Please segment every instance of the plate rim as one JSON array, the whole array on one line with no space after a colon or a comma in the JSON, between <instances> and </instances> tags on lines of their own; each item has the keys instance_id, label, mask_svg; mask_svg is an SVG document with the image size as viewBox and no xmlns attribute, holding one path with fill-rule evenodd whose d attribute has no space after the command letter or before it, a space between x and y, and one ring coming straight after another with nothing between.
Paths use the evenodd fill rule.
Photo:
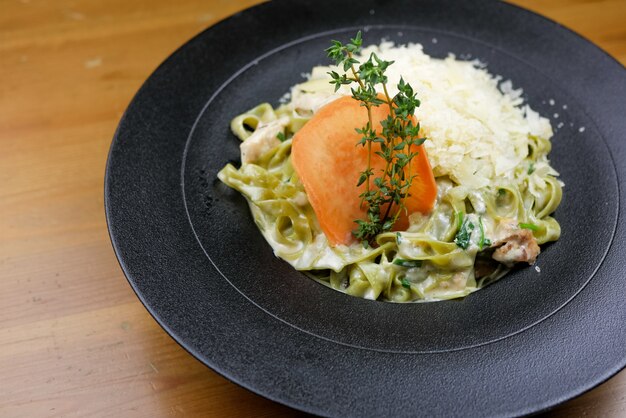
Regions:
<instances>
[{"instance_id":1,"label":"plate rim","mask_svg":"<svg viewBox=\"0 0 626 418\"><path fill-rule=\"evenodd\" d=\"M208 364L204 355L185 343L181 338L177 337L177 332L168 325L150 305L149 301L145 298L137 284L133 279L133 273L124 260L124 252L111 224L117 222L112 220L114 210L111 205L111 167L115 158L114 153L114 145L120 141L121 131L127 117L139 95L151 79L189 44L201 38L205 33L219 29L234 17L243 14L254 13L258 10L271 7L271 3L261 3L225 19L199 33L180 47L159 65L142 86L133 98L121 119L114 136L107 160L106 167L104 191L105 197L105 210L108 232L118 261L131 286L144 306L162 328L182 347L188 352L216 372L239 385L255 393L279 403L298 409L313 413L320 413L320 411L303 409L301 405L295 405L266 393L258 392L255 387L226 374L215 365ZM528 14L537 17L566 30L588 44L601 52L624 69L623 65L608 53L597 46L584 37L552 20L514 4L504 3L507 7L511 7ZM577 396L591 390L619 372L626 364L626 363L619 366L603 379L581 392ZM618 200L619 209L616 229L623 221L621 201L623 192L620 188L620 196ZM550 409L572 398L567 397L554 404L546 406L538 410L534 409L530 412L538 412ZM620 185L620 174L616 166L616 173L618 177L618 188ZM275 2L283 4L287 2ZM611 153L612 158L616 157ZM611 251L610 247L607 254Z\"/></svg>"}]
</instances>

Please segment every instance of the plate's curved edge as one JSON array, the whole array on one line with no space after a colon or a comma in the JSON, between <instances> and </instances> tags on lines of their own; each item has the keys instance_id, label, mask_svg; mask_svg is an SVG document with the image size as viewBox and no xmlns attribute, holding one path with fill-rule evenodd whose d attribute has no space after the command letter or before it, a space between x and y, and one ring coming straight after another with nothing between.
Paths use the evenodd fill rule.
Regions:
<instances>
[{"instance_id":1,"label":"plate's curved edge","mask_svg":"<svg viewBox=\"0 0 626 418\"><path fill-rule=\"evenodd\" d=\"M608 52L597 45L591 40L585 36L577 32L569 27L558 22L552 18L546 16L532 10L525 8L522 6L509 2L505 0L497 0L499 1L507 6L520 10L522 12L535 17L538 17L552 24L560 29L562 29L579 38L583 41L596 49L609 58L615 63L624 69L626 69L624 65Z\"/></svg>"},{"instance_id":2,"label":"plate's curved edge","mask_svg":"<svg viewBox=\"0 0 626 418\"><path fill-rule=\"evenodd\" d=\"M163 68L189 44L201 38L207 32L217 30L229 20L244 13L252 12L258 9L269 6L271 0L260 0L263 2L225 17L191 37L180 46L173 51L156 67L152 70L146 79L135 93L129 102L117 125L108 151L105 165L104 182L104 209L107 228L116 256L121 267L127 278L129 278L128 273L120 257L119 250L111 231L111 213L109 196L110 194L110 175L112 160L112 154L119 141L119 136L121 129L138 98L146 88L147 82L157 73Z\"/></svg>"},{"instance_id":3,"label":"plate's curved edge","mask_svg":"<svg viewBox=\"0 0 626 418\"><path fill-rule=\"evenodd\" d=\"M120 246L112 229L110 199L110 176L112 161L112 156L119 141L119 134L128 114L132 111L132 107L146 87L147 81L151 78L165 66L190 43L204 36L205 32L216 30L227 21L243 13L252 13L258 9L267 7L271 0L263 0L260 3L225 17L219 21L196 34L190 38L172 52L155 68L133 96L121 117L113 135L111 145L108 150L104 173L103 195L105 220L109 237L115 256L124 275L131 288L141 303L152 317L172 340L195 359L222 377L242 388L271 401L292 409L320 416L325 416L322 410L312 409L291 403L273 395L273 393L261 391L229 373L213 362L189 344L173 329L167 323L152 307L139 290L128 267L123 258Z\"/></svg>"},{"instance_id":4,"label":"plate's curved edge","mask_svg":"<svg viewBox=\"0 0 626 418\"><path fill-rule=\"evenodd\" d=\"M261 3L255 5L227 16L196 34L190 38L172 52L156 67L151 72L131 99L120 119L114 132L111 144L109 148L105 165L104 181L103 190L105 219L108 233L114 252L122 270L131 287L142 303L160 325L167 328L158 314L154 313L143 298L139 293L132 278L132 275L128 269L122 258L120 247L112 231L111 217L110 196L111 180L110 175L114 152L119 143L119 138L121 130L128 116L131 112L136 104L140 96L147 88L147 84L150 79L186 48L189 44L198 40L208 32L219 30L220 27L233 18L245 13L253 13L255 10L267 7L271 0L261 0ZM188 351L179 341L174 339ZM168 329L168 334L172 335Z\"/></svg>"},{"instance_id":5,"label":"plate's curved edge","mask_svg":"<svg viewBox=\"0 0 626 418\"><path fill-rule=\"evenodd\" d=\"M537 416L554 410L570 401L586 394L606 383L626 368L626 355L624 361L618 368L601 377L599 381L581 392L575 391L562 397L558 402L552 405L545 405L537 410L529 410L521 415Z\"/></svg>"},{"instance_id":6,"label":"plate's curved edge","mask_svg":"<svg viewBox=\"0 0 626 418\"><path fill-rule=\"evenodd\" d=\"M109 185L109 179L108 175L113 147L112 145L109 150L105 172L104 187L105 200L104 198L105 219L107 224L107 231L112 244L113 251L125 277L131 288L141 303L151 316L174 342L198 361L205 366L209 367L212 371L231 382L257 395L292 409L315 415L324 416L322 411L307 408L300 405L293 404L277 397L272 392L264 392L253 386L248 384L225 370L198 351L194 347L183 340L176 330L172 329L144 297L132 277L132 275L122 256L120 247L114 234L110 222L110 209L107 198ZM113 142L117 141L118 137L119 125L113 137ZM120 121L120 126L124 119L124 114Z\"/></svg>"},{"instance_id":7,"label":"plate's curved edge","mask_svg":"<svg viewBox=\"0 0 626 418\"><path fill-rule=\"evenodd\" d=\"M132 99L127 109L123 115L113 137L113 141L107 159L104 182L104 205L107 228L116 257L133 290L149 312L166 332L184 349L204 364L209 366L218 373L244 388L276 402L303 410L301 405L291 405L264 393L261 393L239 381L223 374L215 365L211 365L203 355L187 345L165 322L150 306L140 293L132 279L132 274L124 261L120 246L115 237L111 226L110 187L110 169L114 148L119 139L120 130L137 97L142 91L146 84L144 83ZM564 28L584 41L597 49L624 68L615 58L581 35L562 25L544 16L510 3L504 3L532 15L550 21L560 28ZM206 32L217 27L227 20L242 13L268 5L264 3L235 14L222 20L215 25L201 32L193 37L186 43L175 51L151 73L150 78L174 56L190 42L200 37ZM604 377L605 378L574 397L593 389L618 373L626 364L626 362ZM571 399L571 397L566 397L559 403L547 406L540 410L528 411L523 413L540 413L550 410ZM320 413L317 411L304 411L314 413Z\"/></svg>"}]
</instances>

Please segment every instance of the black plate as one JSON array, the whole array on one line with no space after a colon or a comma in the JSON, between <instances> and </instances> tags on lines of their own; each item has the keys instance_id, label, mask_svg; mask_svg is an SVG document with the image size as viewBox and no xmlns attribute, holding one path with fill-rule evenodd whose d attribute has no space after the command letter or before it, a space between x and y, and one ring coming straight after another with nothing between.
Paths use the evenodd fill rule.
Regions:
<instances>
[{"instance_id":1,"label":"black plate","mask_svg":"<svg viewBox=\"0 0 626 418\"><path fill-rule=\"evenodd\" d=\"M173 338L209 367L256 393L304 411L333 416L468 415L519 415L546 409L586 391L618 372L626 363L626 267L621 246L626 237L622 189L626 172L626 73L623 67L596 47L555 23L506 3L448 1L358 1L278 1L258 6L225 20L195 37L167 59L143 85L122 119L111 148L106 177L106 211L112 241L125 274L145 306ZM479 58L493 72L523 88L528 104L551 119L556 131L551 159L566 184L564 201L555 215L564 229L561 240L543 250L536 269L523 268L461 301L414 304L379 303L347 296L315 283L276 258L256 228L243 198L218 182L215 173L229 161L238 161L238 142L229 131L229 119L264 100L274 103L314 65L327 63L323 50L332 38L344 39L363 28L366 42L378 43L382 37L399 42L420 42L432 56L443 57L451 52L462 58Z\"/></svg>"}]
</instances>

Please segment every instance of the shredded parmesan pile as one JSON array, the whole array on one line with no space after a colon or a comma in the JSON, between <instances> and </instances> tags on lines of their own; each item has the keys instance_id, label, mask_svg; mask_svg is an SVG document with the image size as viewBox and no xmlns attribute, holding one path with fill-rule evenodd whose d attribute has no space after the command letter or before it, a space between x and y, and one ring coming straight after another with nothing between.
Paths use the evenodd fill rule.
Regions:
<instances>
[{"instance_id":1,"label":"shredded parmesan pile","mask_svg":"<svg viewBox=\"0 0 626 418\"><path fill-rule=\"evenodd\" d=\"M528 154L528 135L546 138L552 137L552 130L549 120L542 117L523 102L521 90L515 90L510 81L501 82L501 78L492 76L477 62L460 61L451 56L443 60L432 58L424 53L421 45L417 44L396 47L393 43L384 42L379 45L364 48L359 61L365 61L373 51L383 59L395 62L387 70L389 94L393 95L397 92L396 85L402 76L417 92L421 105L415 112L428 139L425 144L434 173L437 177L447 175L456 183L474 188L482 187L492 183L494 179L513 180L514 170ZM291 91L291 105L297 113L313 113L322 106L341 95L351 95L349 88L344 86L334 95L327 72L332 70L340 72L338 67L314 67L308 82L297 85Z\"/></svg>"}]
</instances>

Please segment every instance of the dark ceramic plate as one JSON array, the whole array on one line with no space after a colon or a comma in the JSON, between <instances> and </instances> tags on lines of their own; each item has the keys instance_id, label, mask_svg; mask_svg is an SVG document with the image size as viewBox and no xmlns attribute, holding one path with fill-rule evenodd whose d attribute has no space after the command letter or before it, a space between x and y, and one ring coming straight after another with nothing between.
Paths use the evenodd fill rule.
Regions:
<instances>
[{"instance_id":1,"label":"dark ceramic plate","mask_svg":"<svg viewBox=\"0 0 626 418\"><path fill-rule=\"evenodd\" d=\"M546 409L593 388L626 365L626 280L623 245L626 237L622 189L626 172L626 70L594 45L557 24L508 4L490 2L373 0L320 2L312 1L278 1L255 7L219 23L191 40L164 62L144 84L125 113L111 147L106 176L106 211L112 241L126 276L148 310L171 336L202 362L237 383L268 398L308 412L331 416L472 415L519 415ZM555 215L563 227L562 239L543 251L538 263L541 271L525 267L461 301L416 304L390 304L351 298L316 283L276 258L257 230L243 198L218 182L216 172L228 162L238 161L238 142L229 131L229 119L264 100L274 103L314 65L328 62L323 52L332 37L345 39L363 28L366 41L378 43L383 37L399 42L421 42L427 53L440 58L450 53L487 62L489 70L523 88L528 104L551 119L556 131L551 159L566 184L564 201Z\"/></svg>"}]
</instances>

